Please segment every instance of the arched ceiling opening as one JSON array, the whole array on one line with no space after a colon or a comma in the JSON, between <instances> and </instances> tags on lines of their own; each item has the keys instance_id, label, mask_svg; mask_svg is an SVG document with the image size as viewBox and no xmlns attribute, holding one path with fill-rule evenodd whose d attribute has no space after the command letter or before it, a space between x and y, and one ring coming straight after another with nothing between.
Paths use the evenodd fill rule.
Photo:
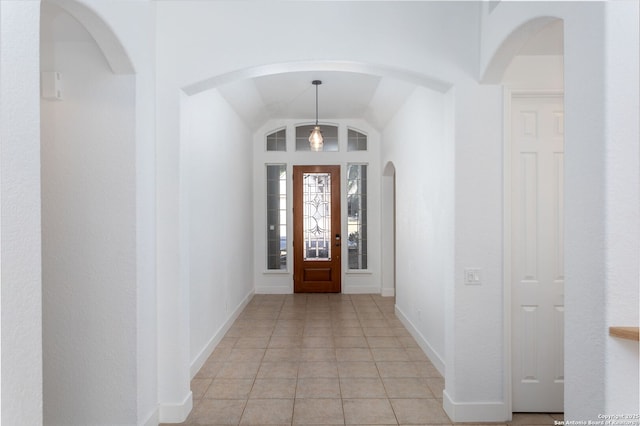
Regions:
<instances>
[{"instance_id":1,"label":"arched ceiling opening","mask_svg":"<svg viewBox=\"0 0 640 426\"><path fill-rule=\"evenodd\" d=\"M132 62L123 46L107 23L91 9L75 0L45 0L41 2L42 41L45 42L53 40L65 42L84 42L92 40L98 45L113 72L117 74L131 74L135 73Z\"/></svg>"},{"instance_id":2,"label":"arched ceiling opening","mask_svg":"<svg viewBox=\"0 0 640 426\"><path fill-rule=\"evenodd\" d=\"M277 119L292 119L309 120L315 118L315 88L312 84L312 80L320 80L324 83L318 87L318 120L363 119L380 131L419 85L440 92L448 91L450 84L418 74L389 68L349 62L318 62L307 63L280 64L239 71L217 77L185 87L184 90L189 96L215 87L251 129L255 130L268 120Z\"/></svg>"},{"instance_id":3,"label":"arched ceiling opening","mask_svg":"<svg viewBox=\"0 0 640 426\"><path fill-rule=\"evenodd\" d=\"M533 19L514 29L495 52L483 75L482 82L490 84L496 84L502 81L505 72L515 56L564 55L563 21L558 18L546 16Z\"/></svg>"}]
</instances>

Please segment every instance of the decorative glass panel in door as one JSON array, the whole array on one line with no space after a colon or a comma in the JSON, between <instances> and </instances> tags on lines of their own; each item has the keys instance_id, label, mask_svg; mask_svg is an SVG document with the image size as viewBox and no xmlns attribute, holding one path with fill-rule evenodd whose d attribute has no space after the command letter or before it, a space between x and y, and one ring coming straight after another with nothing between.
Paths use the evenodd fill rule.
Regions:
<instances>
[{"instance_id":1,"label":"decorative glass panel in door","mask_svg":"<svg viewBox=\"0 0 640 426\"><path fill-rule=\"evenodd\" d=\"M331 173L303 173L303 205L304 209L303 214L304 220L303 224L304 246L304 260L326 261L331 259Z\"/></svg>"}]
</instances>

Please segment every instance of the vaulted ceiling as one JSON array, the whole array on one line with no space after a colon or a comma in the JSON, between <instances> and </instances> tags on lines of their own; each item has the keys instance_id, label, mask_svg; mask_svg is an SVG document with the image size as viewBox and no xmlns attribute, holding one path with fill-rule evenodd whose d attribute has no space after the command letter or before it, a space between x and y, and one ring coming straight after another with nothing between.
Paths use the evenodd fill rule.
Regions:
<instances>
[{"instance_id":1,"label":"vaulted ceiling","mask_svg":"<svg viewBox=\"0 0 640 426\"><path fill-rule=\"evenodd\" d=\"M393 115L420 83L399 78L354 72L318 71L283 72L263 76L243 79L215 86L221 94L253 131L270 119L298 119L302 121L312 121L315 117L315 88L311 82L317 79L324 83L318 87L319 121L328 121L346 119L363 119L379 130L383 129ZM42 2L42 42L53 40L57 42L93 42L91 36L80 23L56 6L47 2ZM526 55L538 55L543 54L562 55L562 22L556 22L546 28L528 42L519 54Z\"/></svg>"}]
</instances>

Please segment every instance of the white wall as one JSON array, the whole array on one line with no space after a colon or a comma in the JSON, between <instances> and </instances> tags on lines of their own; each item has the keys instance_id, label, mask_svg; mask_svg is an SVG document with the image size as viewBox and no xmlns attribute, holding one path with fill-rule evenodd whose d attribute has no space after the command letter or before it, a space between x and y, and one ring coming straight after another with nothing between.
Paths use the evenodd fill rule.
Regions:
<instances>
[{"instance_id":1,"label":"white wall","mask_svg":"<svg viewBox=\"0 0 640 426\"><path fill-rule=\"evenodd\" d=\"M253 276L252 271L254 240L253 219L253 187L251 134L232 109L216 90L210 90L190 97L183 103L184 143L186 188L188 195L187 213L188 223L185 232L188 236L188 275L190 294L190 358L192 376L197 372L231 324L235 316L253 294Z\"/></svg>"},{"instance_id":2,"label":"white wall","mask_svg":"<svg viewBox=\"0 0 640 426\"><path fill-rule=\"evenodd\" d=\"M452 308L447 310L447 343L445 408L450 416L457 421L503 421L504 393L502 378L503 360L503 315L502 308L503 288L502 265L502 95L499 87L479 86L472 80L460 80L452 95L455 141L455 284L449 296ZM477 268L481 270L481 285L464 285L464 268Z\"/></svg>"},{"instance_id":3,"label":"white wall","mask_svg":"<svg viewBox=\"0 0 640 426\"><path fill-rule=\"evenodd\" d=\"M88 41L42 40L42 70L62 72L63 78L63 101L42 101L42 181L44 419L47 424L137 424L137 363L135 173L135 79L129 75L114 75L97 45L88 36ZM82 31L80 24L63 12L57 24Z\"/></svg>"},{"instance_id":4,"label":"white wall","mask_svg":"<svg viewBox=\"0 0 640 426\"><path fill-rule=\"evenodd\" d=\"M639 76L640 72L640 34L639 25L640 7L637 2L615 2L607 5L605 38L611 46L606 55L606 126L607 130L606 141L607 241L606 326L638 326L640 322L640 199L638 185L640 177L640 98ZM640 345L636 342L608 337L606 341L606 383L605 414L640 413Z\"/></svg>"},{"instance_id":5,"label":"white wall","mask_svg":"<svg viewBox=\"0 0 640 426\"><path fill-rule=\"evenodd\" d=\"M454 184L453 141L447 137L446 127L453 125L446 118L444 95L424 88L417 88L385 128L383 134L382 164L392 161L396 169L396 310L438 369L444 374L445 344L445 290L453 286L453 266Z\"/></svg>"},{"instance_id":6,"label":"white wall","mask_svg":"<svg viewBox=\"0 0 640 426\"><path fill-rule=\"evenodd\" d=\"M39 2L13 2L1 1L0 6L0 202L0 273L1 349L0 372L1 380L0 423L7 425L18 424L42 424L42 350L40 207L39 128L38 60Z\"/></svg>"},{"instance_id":7,"label":"white wall","mask_svg":"<svg viewBox=\"0 0 640 426\"><path fill-rule=\"evenodd\" d=\"M564 19L565 153L565 297L566 315L565 338L565 419L570 420L598 420L598 414L638 411L637 344L621 342L608 336L608 327L620 321L638 325L638 228L638 89L638 16L637 2L622 1L610 3L569 3L539 2L518 5L501 2L485 19L482 37L482 72L494 77L499 74L491 66L513 59L492 57L500 46L522 43L531 34L526 24L543 16Z\"/></svg>"}]
</instances>

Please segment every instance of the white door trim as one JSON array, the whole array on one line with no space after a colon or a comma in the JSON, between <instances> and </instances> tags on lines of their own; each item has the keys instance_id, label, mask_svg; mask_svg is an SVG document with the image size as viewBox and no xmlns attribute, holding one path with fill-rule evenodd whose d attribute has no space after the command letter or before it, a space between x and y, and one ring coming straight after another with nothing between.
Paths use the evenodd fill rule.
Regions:
<instances>
[{"instance_id":1,"label":"white door trim","mask_svg":"<svg viewBox=\"0 0 640 426\"><path fill-rule=\"evenodd\" d=\"M511 269L512 254L511 233L511 216L512 212L511 205L511 136L512 120L511 111L513 98L518 97L536 97L534 98L564 96L564 92L560 90L551 90L513 89L505 86L503 92L503 226L503 310L504 314L503 323L503 381L505 416L506 421L512 420L512 316Z\"/></svg>"}]
</instances>

